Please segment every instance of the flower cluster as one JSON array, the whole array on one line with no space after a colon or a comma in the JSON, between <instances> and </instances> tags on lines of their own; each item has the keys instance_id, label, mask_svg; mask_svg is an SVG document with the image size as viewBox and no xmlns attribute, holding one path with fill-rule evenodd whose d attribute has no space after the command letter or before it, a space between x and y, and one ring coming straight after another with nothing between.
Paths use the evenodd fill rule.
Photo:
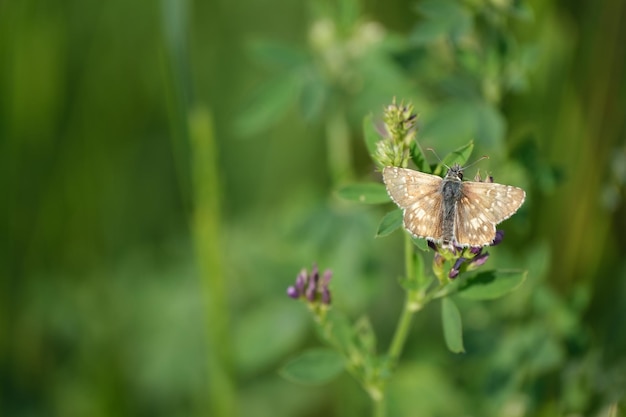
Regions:
<instances>
[{"instance_id":1,"label":"flower cluster","mask_svg":"<svg viewBox=\"0 0 626 417\"><path fill-rule=\"evenodd\" d=\"M386 107L383 118L385 127L385 131L382 133L383 139L378 142L375 157L382 166L397 166L404 167L407 165L410 154L410 148L415 132L414 128L417 120L417 116L414 112L413 104L406 105L402 102L398 105L394 97L392 104Z\"/></svg>"},{"instance_id":2,"label":"flower cluster","mask_svg":"<svg viewBox=\"0 0 626 417\"><path fill-rule=\"evenodd\" d=\"M292 298L297 299L305 299L311 304L321 304L327 306L331 304L331 295L329 287L329 284L332 277L332 270L327 270L324 272L322 277L320 277L319 270L316 264L313 265L310 275L304 267L296 278L295 284L287 288L287 295Z\"/></svg>"},{"instance_id":3,"label":"flower cluster","mask_svg":"<svg viewBox=\"0 0 626 417\"><path fill-rule=\"evenodd\" d=\"M452 267L448 272L447 276L451 279L455 278L463 271L469 271L474 270L483 265L489 259L489 252L484 251L484 247L459 247L455 246L452 250L441 251L434 242L428 240L428 246L435 251L434 264L434 268L438 276L441 276L443 272L443 267L446 261L454 261ZM495 238L488 246L498 245L503 239L505 233L501 230L497 230Z\"/></svg>"}]
</instances>

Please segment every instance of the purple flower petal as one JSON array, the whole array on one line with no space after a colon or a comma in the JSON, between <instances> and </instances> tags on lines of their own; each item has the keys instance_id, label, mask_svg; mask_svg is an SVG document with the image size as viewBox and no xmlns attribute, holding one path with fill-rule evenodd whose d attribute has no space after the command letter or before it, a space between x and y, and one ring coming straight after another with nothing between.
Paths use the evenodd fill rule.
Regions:
<instances>
[{"instance_id":1,"label":"purple flower petal","mask_svg":"<svg viewBox=\"0 0 626 417\"><path fill-rule=\"evenodd\" d=\"M504 237L504 231L502 230L496 230L496 237L495 235L493 242L492 240L491 246L493 246L497 245L502 242L502 241Z\"/></svg>"},{"instance_id":2,"label":"purple flower petal","mask_svg":"<svg viewBox=\"0 0 626 417\"><path fill-rule=\"evenodd\" d=\"M487 260L489 258L489 254L490 253L486 252L472 259L471 264L472 268L476 268L483 265Z\"/></svg>"},{"instance_id":3,"label":"purple flower petal","mask_svg":"<svg viewBox=\"0 0 626 417\"><path fill-rule=\"evenodd\" d=\"M314 262L309 279L308 284L305 295L308 300L312 302L315 301L317 289L317 283L319 279L319 270L316 264Z\"/></svg>"},{"instance_id":4,"label":"purple flower petal","mask_svg":"<svg viewBox=\"0 0 626 417\"><path fill-rule=\"evenodd\" d=\"M322 288L321 297L321 302L326 305L330 305L331 301L331 294L329 288L325 286L325 287Z\"/></svg>"},{"instance_id":5,"label":"purple flower petal","mask_svg":"<svg viewBox=\"0 0 626 417\"><path fill-rule=\"evenodd\" d=\"M332 277L332 271L328 269L327 271L326 269L323 275L321 283L323 287L327 287Z\"/></svg>"},{"instance_id":6,"label":"purple flower petal","mask_svg":"<svg viewBox=\"0 0 626 417\"><path fill-rule=\"evenodd\" d=\"M329 305L331 301L331 295L329 285L330 281L332 277L332 271L327 269L324 273L319 285L318 289L321 293L321 302L324 304Z\"/></svg>"},{"instance_id":7,"label":"purple flower petal","mask_svg":"<svg viewBox=\"0 0 626 417\"><path fill-rule=\"evenodd\" d=\"M314 263L309 275L304 267L299 273L296 278L295 284L287 288L287 295L292 298L297 299L304 296L310 302L320 302L324 304L330 304L331 296L329 285L332 277L332 271L329 269L324 271L323 275L321 278L318 266Z\"/></svg>"},{"instance_id":8,"label":"purple flower petal","mask_svg":"<svg viewBox=\"0 0 626 417\"><path fill-rule=\"evenodd\" d=\"M287 289L287 295L292 298L294 299L298 299L300 297L301 293L293 286L289 286Z\"/></svg>"},{"instance_id":9,"label":"purple flower petal","mask_svg":"<svg viewBox=\"0 0 626 417\"><path fill-rule=\"evenodd\" d=\"M479 255L481 253L482 249L482 247L470 247L470 253L474 255Z\"/></svg>"},{"instance_id":10,"label":"purple flower petal","mask_svg":"<svg viewBox=\"0 0 626 417\"><path fill-rule=\"evenodd\" d=\"M311 279L316 285L319 280L319 271L318 267L314 262L311 272Z\"/></svg>"},{"instance_id":11,"label":"purple flower petal","mask_svg":"<svg viewBox=\"0 0 626 417\"><path fill-rule=\"evenodd\" d=\"M303 294L305 290L307 282L307 278L308 278L306 269L303 268L296 278L295 287L299 294Z\"/></svg>"},{"instance_id":12,"label":"purple flower petal","mask_svg":"<svg viewBox=\"0 0 626 417\"><path fill-rule=\"evenodd\" d=\"M460 269L463 263L467 261L467 259L463 257L459 257L455 262L455 263L453 267L450 271L448 275L448 277L452 279L457 277L459 275Z\"/></svg>"},{"instance_id":13,"label":"purple flower petal","mask_svg":"<svg viewBox=\"0 0 626 417\"><path fill-rule=\"evenodd\" d=\"M308 287L306 290L305 295L307 299L308 300L312 302L315 300L316 296L316 287L315 283L312 279L309 283Z\"/></svg>"}]
</instances>

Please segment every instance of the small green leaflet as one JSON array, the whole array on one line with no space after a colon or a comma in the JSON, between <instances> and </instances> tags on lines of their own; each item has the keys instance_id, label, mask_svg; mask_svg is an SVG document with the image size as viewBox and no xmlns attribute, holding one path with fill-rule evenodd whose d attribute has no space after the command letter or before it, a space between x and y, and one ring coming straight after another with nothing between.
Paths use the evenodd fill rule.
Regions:
<instances>
[{"instance_id":1,"label":"small green leaflet","mask_svg":"<svg viewBox=\"0 0 626 417\"><path fill-rule=\"evenodd\" d=\"M444 338L448 349L454 353L463 353L464 351L462 331L462 324L460 312L454 302L448 297L442 299L442 319Z\"/></svg>"},{"instance_id":2,"label":"small green leaflet","mask_svg":"<svg viewBox=\"0 0 626 417\"><path fill-rule=\"evenodd\" d=\"M451 167L452 165L457 164L462 166L466 163L470 156L473 150L474 146L473 142L469 142L468 144L461 147L447 155L443 158L442 163L437 166L434 173L437 175L441 175L445 173L445 166Z\"/></svg>"},{"instance_id":3,"label":"small green leaflet","mask_svg":"<svg viewBox=\"0 0 626 417\"><path fill-rule=\"evenodd\" d=\"M524 281L527 275L527 271L517 270L502 271L492 270L478 273L472 277L467 278L463 285L459 288L458 293L460 297L476 300L486 300L498 298L518 288Z\"/></svg>"},{"instance_id":4,"label":"small green leaflet","mask_svg":"<svg viewBox=\"0 0 626 417\"><path fill-rule=\"evenodd\" d=\"M340 354L330 349L317 348L308 350L286 364L279 370L279 374L286 379L298 383L310 385L319 385L328 382L344 370L344 359Z\"/></svg>"},{"instance_id":5,"label":"small green leaflet","mask_svg":"<svg viewBox=\"0 0 626 417\"><path fill-rule=\"evenodd\" d=\"M377 131L375 127L372 114L365 116L364 118L362 127L366 146L370 155L372 159L378 166L382 168L382 164L376 159L377 143L382 139L380 135Z\"/></svg>"},{"instance_id":6,"label":"small green leaflet","mask_svg":"<svg viewBox=\"0 0 626 417\"><path fill-rule=\"evenodd\" d=\"M388 235L397 229L402 226L403 220L403 214L401 209L396 208L385 215L382 219L379 225L376 233L376 237L382 237Z\"/></svg>"}]
</instances>

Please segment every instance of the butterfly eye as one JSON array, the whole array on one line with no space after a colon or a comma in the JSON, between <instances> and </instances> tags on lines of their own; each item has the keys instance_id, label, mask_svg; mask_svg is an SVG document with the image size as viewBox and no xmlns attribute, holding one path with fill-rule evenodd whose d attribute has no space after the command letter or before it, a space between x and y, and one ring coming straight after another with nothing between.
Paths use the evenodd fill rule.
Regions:
<instances>
[{"instance_id":1,"label":"butterfly eye","mask_svg":"<svg viewBox=\"0 0 626 417\"><path fill-rule=\"evenodd\" d=\"M462 180L463 178L463 173L464 172L460 171L458 173L458 178Z\"/></svg>"}]
</instances>

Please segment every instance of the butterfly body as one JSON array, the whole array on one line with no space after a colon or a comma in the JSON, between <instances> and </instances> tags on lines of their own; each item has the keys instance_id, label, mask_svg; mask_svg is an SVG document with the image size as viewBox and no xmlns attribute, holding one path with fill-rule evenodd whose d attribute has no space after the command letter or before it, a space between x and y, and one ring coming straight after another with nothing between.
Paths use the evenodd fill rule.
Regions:
<instances>
[{"instance_id":1,"label":"butterfly body","mask_svg":"<svg viewBox=\"0 0 626 417\"><path fill-rule=\"evenodd\" d=\"M441 183L440 190L442 197L442 242L444 246L448 246L454 239L454 218L458 201L463 194L462 191L462 171L458 171L455 169L450 169Z\"/></svg>"},{"instance_id":2,"label":"butterfly body","mask_svg":"<svg viewBox=\"0 0 626 417\"><path fill-rule=\"evenodd\" d=\"M463 169L456 163L448 171L445 178L408 169L393 167L384 167L383 178L388 192L393 201L403 210L404 227L414 236L430 240L450 248L454 246L466 246L478 247L490 244L495 237L496 225L516 212L525 199L525 192L517 187L487 182L462 181Z\"/></svg>"}]
</instances>

